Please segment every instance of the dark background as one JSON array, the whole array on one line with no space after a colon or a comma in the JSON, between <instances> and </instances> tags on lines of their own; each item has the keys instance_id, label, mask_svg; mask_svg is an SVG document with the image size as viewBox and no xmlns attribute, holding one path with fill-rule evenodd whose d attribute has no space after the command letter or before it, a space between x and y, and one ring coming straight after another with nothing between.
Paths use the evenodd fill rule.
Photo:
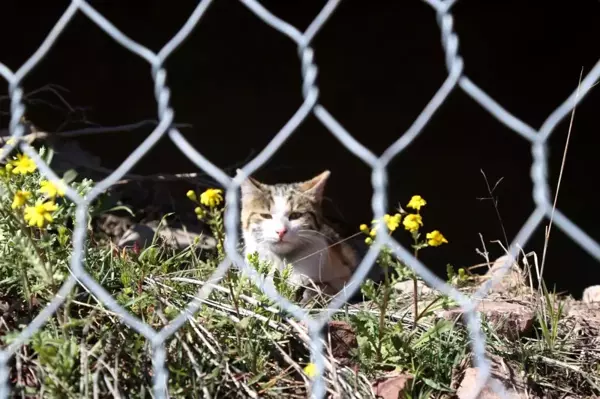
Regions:
<instances>
[{"instance_id":1,"label":"dark background","mask_svg":"<svg viewBox=\"0 0 600 399\"><path fill-rule=\"evenodd\" d=\"M170 58L166 64L176 122L194 125L181 131L196 148L232 176L236 167L261 150L302 103L300 65L294 43L261 21L236 0L217 0L181 47ZM485 172L491 185L503 178L495 192L508 238L513 238L534 208L531 197L530 148L525 140L501 124L460 90L454 91L414 143L390 165L389 207L420 193L429 203L424 212L425 230L440 229L451 244L424 252L425 263L443 275L446 263L464 267L484 261L474 250L481 247L480 232L494 258L502 253L500 247L489 242L503 237L492 203L478 198L489 197L481 171ZM404 133L442 83L447 75L434 11L423 1L344 0L314 41L321 102L354 137L378 154ZM466 75L514 115L536 128L576 87L582 67L586 74L600 57L600 3L596 0L560 2L514 0L501 2L461 0L452 8ZM119 125L157 117L149 64L119 45L79 12L48 54L23 82L26 93L52 82L68 89L65 100L84 109L68 115L75 122L83 118L101 125ZM312 115L280 150L255 176L267 182L302 180L329 168L332 172L327 194L352 230L371 219L370 169L346 150ZM598 165L598 90L594 88L578 108L558 204L563 212L595 239L600 239L596 190ZM96 1L89 2L133 39L156 51L176 33L198 2L192 1ZM0 60L15 71L32 54L68 5L66 0L47 2L4 0L0 4ZM600 282L599 264L555 228L551 237L545 276L550 285L580 297L582 288ZM110 133L77 139L82 146L101 158L104 167L115 168L152 130L144 128L131 132ZM195 172L196 168L165 138L136 165L135 174ZM326 2L322 0L269 0L261 4L303 31ZM28 110L28 117L45 130L56 130L65 119L65 111L34 103ZM556 130L550 142L550 178L555 189L568 126L568 117ZM543 226L525 249L542 252ZM399 240L408 245L408 234L398 233ZM8 116L0 118L0 127L7 126Z\"/></svg>"}]
</instances>

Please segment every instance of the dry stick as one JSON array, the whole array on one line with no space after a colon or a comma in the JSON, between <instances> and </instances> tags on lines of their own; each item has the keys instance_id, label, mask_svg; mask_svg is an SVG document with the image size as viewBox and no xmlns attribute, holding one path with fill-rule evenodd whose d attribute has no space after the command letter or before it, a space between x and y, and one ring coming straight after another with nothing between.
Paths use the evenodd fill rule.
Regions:
<instances>
[{"instance_id":1,"label":"dry stick","mask_svg":"<svg viewBox=\"0 0 600 399\"><path fill-rule=\"evenodd\" d=\"M116 132L129 132L147 125L155 125L158 123L153 120L144 120L139 122L123 125L108 127L100 127L86 128L62 132L53 132L39 131L33 125L31 128L32 132L21 137L18 141L24 141L31 145L34 141L41 140L45 140L52 137L75 137L94 134L100 134ZM157 174L145 176L131 173L127 173L122 180L115 183L114 185L125 184L131 181L175 181L186 180L192 182L196 182L204 177L209 176L204 173ZM103 173L111 174L114 170L98 166L98 167L87 165L79 165L87 169ZM14 137L10 136L0 136L0 145L4 145L9 140ZM185 123L181 123L172 125L177 128L189 128L193 125ZM4 133L6 129L2 129L0 132Z\"/></svg>"},{"instance_id":2,"label":"dry stick","mask_svg":"<svg viewBox=\"0 0 600 399\"><path fill-rule=\"evenodd\" d=\"M485 244L485 242L482 234L480 232L479 234L483 249L483 252L482 252L478 249L476 249L476 252L480 254L486 261L486 263L488 266L488 270L491 269L492 262L491 264L489 257L489 253Z\"/></svg>"},{"instance_id":3,"label":"dry stick","mask_svg":"<svg viewBox=\"0 0 600 399\"><path fill-rule=\"evenodd\" d=\"M117 399L117 398L120 399L120 395L119 394L111 384L111 382L109 378L106 374L103 374L103 378L106 386L113 396L113 397Z\"/></svg>"},{"instance_id":4,"label":"dry stick","mask_svg":"<svg viewBox=\"0 0 600 399\"><path fill-rule=\"evenodd\" d=\"M332 376L332 384L335 390L338 395L341 395L341 388L338 381L338 377L337 368L335 364L335 358L331 350L332 346L331 337L331 333L329 330L327 335L328 341L329 346L326 346L327 353L329 357L331 360L332 368L331 372Z\"/></svg>"},{"instance_id":5,"label":"dry stick","mask_svg":"<svg viewBox=\"0 0 600 399\"><path fill-rule=\"evenodd\" d=\"M219 302L206 299L202 299L190 294L186 294L189 298L198 300L202 303L212 307L216 311L237 323L241 320L241 317L250 316L268 324L273 329L280 331L284 328L282 323L281 326L266 317L241 307L236 308L219 303ZM173 288L157 282L154 282L146 277L146 282L151 282L164 288L171 291L175 291ZM230 313L236 313L238 317L228 314ZM159 300L163 300L159 298Z\"/></svg>"},{"instance_id":6,"label":"dry stick","mask_svg":"<svg viewBox=\"0 0 600 399\"><path fill-rule=\"evenodd\" d=\"M205 345L214 356L220 357L220 353L224 353L218 342L210 332L199 323L197 323L193 317L189 316L187 318L192 329L200 338ZM242 381L238 381L233 374L226 363L225 366L225 372L231 379L233 383L238 389L242 389L252 398L258 398L257 394L246 384ZM163 298L158 298L160 302L161 302L167 306L171 306L176 308L181 311L183 310L175 305L175 304ZM214 365L218 367L219 363L215 360L209 357L209 361ZM208 341L208 337L214 342L218 349L218 352ZM228 316L225 312L217 310L218 313ZM239 373L239 370L235 369L235 372ZM234 318L234 316L229 316L230 318ZM203 335L206 334L206 337Z\"/></svg>"},{"instance_id":7,"label":"dry stick","mask_svg":"<svg viewBox=\"0 0 600 399\"><path fill-rule=\"evenodd\" d=\"M413 329L414 331L417 327L418 319L417 320L418 314L418 283L416 274L413 270L413 277L412 275L413 283L413 303L414 307L413 324ZM415 248L414 255L415 259L417 259L418 254L418 250L416 249Z\"/></svg>"},{"instance_id":8,"label":"dry stick","mask_svg":"<svg viewBox=\"0 0 600 399\"><path fill-rule=\"evenodd\" d=\"M80 392L82 391L84 393L84 397L87 398L89 397L89 386L88 379L89 373L88 354L86 342L83 336L80 341L80 372L82 377L80 379Z\"/></svg>"},{"instance_id":9,"label":"dry stick","mask_svg":"<svg viewBox=\"0 0 600 399\"><path fill-rule=\"evenodd\" d=\"M20 349L15 356L17 372L17 386L21 388L22 389L21 393L21 397L24 398L23 389L25 388L23 383L22 372L22 360L21 353Z\"/></svg>"},{"instance_id":10,"label":"dry stick","mask_svg":"<svg viewBox=\"0 0 600 399\"><path fill-rule=\"evenodd\" d=\"M571 364L554 359L545 356L539 355L533 355L532 357L548 364L556 366L565 368L573 371L577 373L586 379L596 390L600 390L600 386L597 385L592 379L593 377L588 373L582 370L578 367Z\"/></svg>"},{"instance_id":11,"label":"dry stick","mask_svg":"<svg viewBox=\"0 0 600 399\"><path fill-rule=\"evenodd\" d=\"M194 355L190 348L182 337L181 332L177 330L174 334L175 338L181 343L182 347L186 353L198 378L201 379L202 377L202 373L200 370L199 365ZM168 320L163 313L159 310L157 314L160 320L166 325L168 324Z\"/></svg>"},{"instance_id":12,"label":"dry stick","mask_svg":"<svg viewBox=\"0 0 600 399\"><path fill-rule=\"evenodd\" d=\"M24 141L30 144L37 140L44 140L50 137L75 137L94 134L102 134L116 132L129 132L147 125L158 125L158 122L154 120L142 120L142 121L134 123L123 125L107 127L99 127L85 128L61 132L52 132L40 131L33 125L30 126L32 132L19 138L20 141ZM4 145L9 139L14 138L10 135L6 136L0 136L0 144ZM189 128L193 125L185 123L181 123L179 124L173 124L173 127L180 128ZM2 128L1 133L8 133L8 130Z\"/></svg>"},{"instance_id":13,"label":"dry stick","mask_svg":"<svg viewBox=\"0 0 600 399\"><path fill-rule=\"evenodd\" d=\"M92 376L93 398L95 399L99 399L99 386L98 382L99 378L100 368L98 368L94 373Z\"/></svg>"},{"instance_id":14,"label":"dry stick","mask_svg":"<svg viewBox=\"0 0 600 399\"><path fill-rule=\"evenodd\" d=\"M227 294L230 292L226 288L216 284L210 283L200 280L182 277L172 277L170 278L156 278L156 280L168 279L169 280L179 282L184 282L197 285L202 285L208 284L208 286L217 291ZM255 306L259 306L265 310L275 314L280 315L284 313L277 308L265 306L264 304L257 300L249 296L241 294L237 298L242 299L250 304ZM150 282L150 278L146 278L146 281Z\"/></svg>"},{"instance_id":15,"label":"dry stick","mask_svg":"<svg viewBox=\"0 0 600 399\"><path fill-rule=\"evenodd\" d=\"M295 369L300 376L301 376L304 381L305 385L308 386L309 384L309 379L307 378L300 365L291 358L276 341L272 341L275 347L280 353L288 365ZM263 326L263 330L268 336L268 333Z\"/></svg>"},{"instance_id":16,"label":"dry stick","mask_svg":"<svg viewBox=\"0 0 600 399\"><path fill-rule=\"evenodd\" d=\"M379 330L377 348L377 358L380 363L382 360L382 346L385 327L385 317L389 299L390 294L388 265L386 264L384 267L384 274L385 278L383 303L380 309L379 322Z\"/></svg>"},{"instance_id":17,"label":"dry stick","mask_svg":"<svg viewBox=\"0 0 600 399\"><path fill-rule=\"evenodd\" d=\"M488 180L486 175L482 169L480 169L485 181L488 192L490 196L489 198L480 198L480 200L490 199L494 206L495 211L501 227L505 244L508 248L509 244L503 221L500 214L497 201L494 197L493 192L504 178L501 178L495 183L493 188L490 187Z\"/></svg>"},{"instance_id":18,"label":"dry stick","mask_svg":"<svg viewBox=\"0 0 600 399\"><path fill-rule=\"evenodd\" d=\"M579 81L576 93L575 104L572 110L571 115L567 136L560 169L554 201L551 214L550 221L546 229L546 235L544 243L542 258L540 275L539 278L543 278L543 274L551 227L552 227L554 213L555 211L563 173L564 168L566 161L566 157L570 139L575 113L577 106L579 96L579 92L582 79L583 66L580 73ZM538 285L538 290L541 283L539 280Z\"/></svg>"}]
</instances>

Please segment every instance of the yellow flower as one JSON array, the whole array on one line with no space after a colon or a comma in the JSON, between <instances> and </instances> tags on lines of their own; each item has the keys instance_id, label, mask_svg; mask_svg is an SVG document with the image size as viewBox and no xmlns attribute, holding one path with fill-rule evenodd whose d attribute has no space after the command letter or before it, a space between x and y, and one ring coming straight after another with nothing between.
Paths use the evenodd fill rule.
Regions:
<instances>
[{"instance_id":1,"label":"yellow flower","mask_svg":"<svg viewBox=\"0 0 600 399\"><path fill-rule=\"evenodd\" d=\"M447 239L437 230L435 230L431 232L426 234L426 237L428 241L428 245L433 246L438 246L444 243L448 243Z\"/></svg>"},{"instance_id":2,"label":"yellow flower","mask_svg":"<svg viewBox=\"0 0 600 399\"><path fill-rule=\"evenodd\" d=\"M362 232L366 234L369 232L369 227L365 224L361 224L359 228L361 232Z\"/></svg>"},{"instance_id":3,"label":"yellow flower","mask_svg":"<svg viewBox=\"0 0 600 399\"><path fill-rule=\"evenodd\" d=\"M371 237L367 237L365 240L365 242L367 245L371 245L373 243L373 239Z\"/></svg>"},{"instance_id":4,"label":"yellow flower","mask_svg":"<svg viewBox=\"0 0 600 399\"><path fill-rule=\"evenodd\" d=\"M40 228L44 226L45 222L52 222L53 218L51 213L59 208L53 201L43 202L39 201L33 206L26 206L24 213L24 218L29 226L36 226Z\"/></svg>"},{"instance_id":5,"label":"yellow flower","mask_svg":"<svg viewBox=\"0 0 600 399\"><path fill-rule=\"evenodd\" d=\"M407 205L408 208L411 208L416 210L419 211L421 207L425 206L427 203L420 195L416 195L411 198L411 199Z\"/></svg>"},{"instance_id":6,"label":"yellow flower","mask_svg":"<svg viewBox=\"0 0 600 399\"><path fill-rule=\"evenodd\" d=\"M10 162L13 166L12 173L17 174L26 174L34 172L37 168L37 166L33 160L24 154L17 154L17 159Z\"/></svg>"},{"instance_id":7,"label":"yellow flower","mask_svg":"<svg viewBox=\"0 0 600 399\"><path fill-rule=\"evenodd\" d=\"M31 192L27 191L20 191L20 190L15 193L11 208L14 209L22 207L26 203L27 199L31 197Z\"/></svg>"},{"instance_id":8,"label":"yellow flower","mask_svg":"<svg viewBox=\"0 0 600 399\"><path fill-rule=\"evenodd\" d=\"M398 213L394 215L385 214L384 216L384 220L386 224L389 231L391 232L395 231L400 224L401 219L402 215Z\"/></svg>"},{"instance_id":9,"label":"yellow flower","mask_svg":"<svg viewBox=\"0 0 600 399\"><path fill-rule=\"evenodd\" d=\"M304 371L305 373L309 378L313 378L317 373L317 366L313 363L308 363L306 367L305 365Z\"/></svg>"},{"instance_id":10,"label":"yellow flower","mask_svg":"<svg viewBox=\"0 0 600 399\"><path fill-rule=\"evenodd\" d=\"M37 191L44 194L51 198L55 198L57 196L63 197L65 194L64 184L61 180L58 185L50 181L46 180L42 180L40 183L41 188Z\"/></svg>"},{"instance_id":11,"label":"yellow flower","mask_svg":"<svg viewBox=\"0 0 600 399\"><path fill-rule=\"evenodd\" d=\"M423 226L422 219L421 215L417 214L409 214L404 218L403 225L404 225L406 230L410 231L411 233L419 230L420 226Z\"/></svg>"},{"instance_id":12,"label":"yellow flower","mask_svg":"<svg viewBox=\"0 0 600 399\"><path fill-rule=\"evenodd\" d=\"M222 190L218 189L209 188L201 194L200 199L201 204L212 208L220 204L223 200L222 194Z\"/></svg>"},{"instance_id":13,"label":"yellow flower","mask_svg":"<svg viewBox=\"0 0 600 399\"><path fill-rule=\"evenodd\" d=\"M195 192L192 190L188 190L186 194L187 198L191 200L192 201L196 202L197 201L197 197Z\"/></svg>"}]
</instances>

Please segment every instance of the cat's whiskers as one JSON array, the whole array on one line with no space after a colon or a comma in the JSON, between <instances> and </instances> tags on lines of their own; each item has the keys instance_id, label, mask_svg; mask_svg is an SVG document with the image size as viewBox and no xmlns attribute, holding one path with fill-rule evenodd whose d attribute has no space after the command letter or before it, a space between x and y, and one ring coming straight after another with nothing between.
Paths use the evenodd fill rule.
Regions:
<instances>
[{"instance_id":1,"label":"cat's whiskers","mask_svg":"<svg viewBox=\"0 0 600 399\"><path fill-rule=\"evenodd\" d=\"M362 232L358 232L346 238L336 242L324 248L306 256L302 258L295 260L296 262L301 261L317 254L324 251L328 251L331 248L342 243L355 237L361 234L362 234Z\"/></svg>"},{"instance_id":2,"label":"cat's whiskers","mask_svg":"<svg viewBox=\"0 0 600 399\"><path fill-rule=\"evenodd\" d=\"M315 230L306 229L302 229L298 231L298 233L299 235L303 233L308 233L312 234L319 235L327 239L329 238L328 236L320 232Z\"/></svg>"}]
</instances>

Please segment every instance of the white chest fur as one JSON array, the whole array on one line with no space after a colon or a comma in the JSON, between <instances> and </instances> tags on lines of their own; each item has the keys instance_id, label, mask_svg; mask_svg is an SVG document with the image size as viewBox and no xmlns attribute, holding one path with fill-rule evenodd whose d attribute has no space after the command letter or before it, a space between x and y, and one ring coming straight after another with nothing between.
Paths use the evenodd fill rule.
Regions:
<instances>
[{"instance_id":1,"label":"white chest fur","mask_svg":"<svg viewBox=\"0 0 600 399\"><path fill-rule=\"evenodd\" d=\"M279 255L270 250L268 244L259 245L250 235L245 236L245 255L251 254L257 252L261 260L271 262L273 267L282 270L285 264L292 264L293 268L292 275L292 282L302 283L307 277L317 283L326 283L346 277L349 274L347 268L337 256L333 256L328 247L327 241L323 238L315 239L311 240L310 245L305 245L285 255Z\"/></svg>"}]
</instances>

